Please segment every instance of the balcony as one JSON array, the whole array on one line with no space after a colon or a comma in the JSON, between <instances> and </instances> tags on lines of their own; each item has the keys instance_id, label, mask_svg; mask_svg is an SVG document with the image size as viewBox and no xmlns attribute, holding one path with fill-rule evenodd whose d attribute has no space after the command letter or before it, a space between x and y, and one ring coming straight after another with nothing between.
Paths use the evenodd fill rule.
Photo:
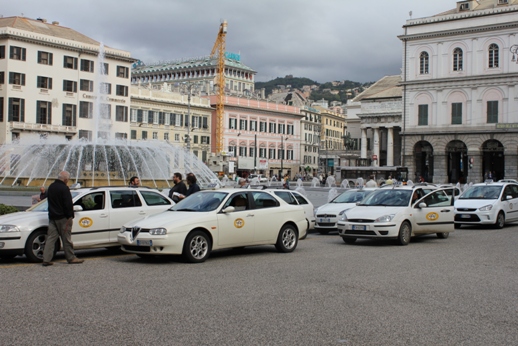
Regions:
<instances>
[{"instance_id":1,"label":"balcony","mask_svg":"<svg viewBox=\"0 0 518 346\"><path fill-rule=\"evenodd\" d=\"M55 125L47 124L24 123L20 122L10 122L11 131L12 130L32 131L41 132L56 133L76 135L78 129L74 126Z\"/></svg>"}]
</instances>

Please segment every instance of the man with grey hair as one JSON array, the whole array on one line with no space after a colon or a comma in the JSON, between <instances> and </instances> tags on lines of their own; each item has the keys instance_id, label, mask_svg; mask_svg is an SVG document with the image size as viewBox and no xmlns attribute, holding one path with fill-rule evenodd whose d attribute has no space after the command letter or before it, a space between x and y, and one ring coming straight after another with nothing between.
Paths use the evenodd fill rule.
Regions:
<instances>
[{"instance_id":1,"label":"man with grey hair","mask_svg":"<svg viewBox=\"0 0 518 346\"><path fill-rule=\"evenodd\" d=\"M240 178L238 181L238 188L249 188L249 184L248 184L246 179L244 178Z\"/></svg>"},{"instance_id":2,"label":"man with grey hair","mask_svg":"<svg viewBox=\"0 0 518 346\"><path fill-rule=\"evenodd\" d=\"M49 223L47 233L47 237L44 249L42 266L48 266L53 265L52 259L54 254L55 244L59 237L61 238L66 259L69 264L78 264L85 261L76 257L73 250L73 244L71 238L71 233L74 215L72 197L67 184L70 178L70 174L66 171L59 172L58 178L49 187L47 192Z\"/></svg>"}]
</instances>

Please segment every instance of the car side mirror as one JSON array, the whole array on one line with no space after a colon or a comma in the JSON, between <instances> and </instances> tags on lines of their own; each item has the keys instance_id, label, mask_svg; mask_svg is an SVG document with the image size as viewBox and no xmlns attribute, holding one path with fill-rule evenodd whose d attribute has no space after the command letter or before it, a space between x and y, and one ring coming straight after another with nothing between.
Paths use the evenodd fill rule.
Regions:
<instances>
[{"instance_id":1,"label":"car side mirror","mask_svg":"<svg viewBox=\"0 0 518 346\"><path fill-rule=\"evenodd\" d=\"M230 213L235 212L235 207L231 206L229 206L222 210L223 213Z\"/></svg>"},{"instance_id":2,"label":"car side mirror","mask_svg":"<svg viewBox=\"0 0 518 346\"><path fill-rule=\"evenodd\" d=\"M427 204L423 202L422 202L420 203L419 203L418 207L422 209L422 208L426 208L427 206Z\"/></svg>"},{"instance_id":3,"label":"car side mirror","mask_svg":"<svg viewBox=\"0 0 518 346\"><path fill-rule=\"evenodd\" d=\"M78 205L74 205L73 208L74 211L83 211L83 210L82 206Z\"/></svg>"},{"instance_id":4,"label":"car side mirror","mask_svg":"<svg viewBox=\"0 0 518 346\"><path fill-rule=\"evenodd\" d=\"M507 195L506 197L506 201L507 200L513 199L513 196L509 195Z\"/></svg>"},{"instance_id":5,"label":"car side mirror","mask_svg":"<svg viewBox=\"0 0 518 346\"><path fill-rule=\"evenodd\" d=\"M358 206L362 203L360 201L355 203L356 205L357 206Z\"/></svg>"}]
</instances>

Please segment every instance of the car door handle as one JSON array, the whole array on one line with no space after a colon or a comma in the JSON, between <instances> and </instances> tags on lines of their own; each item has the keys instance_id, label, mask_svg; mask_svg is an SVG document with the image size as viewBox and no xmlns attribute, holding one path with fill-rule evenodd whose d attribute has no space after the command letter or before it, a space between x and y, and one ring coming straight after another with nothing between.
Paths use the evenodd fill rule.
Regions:
<instances>
[{"instance_id":1,"label":"car door handle","mask_svg":"<svg viewBox=\"0 0 518 346\"><path fill-rule=\"evenodd\" d=\"M99 217L102 218L107 218L108 216L108 214L100 214Z\"/></svg>"},{"instance_id":2,"label":"car door handle","mask_svg":"<svg viewBox=\"0 0 518 346\"><path fill-rule=\"evenodd\" d=\"M446 209L442 210L440 211L442 212L449 212L452 210Z\"/></svg>"},{"instance_id":3,"label":"car door handle","mask_svg":"<svg viewBox=\"0 0 518 346\"><path fill-rule=\"evenodd\" d=\"M247 217L254 217L254 214L248 214Z\"/></svg>"},{"instance_id":4,"label":"car door handle","mask_svg":"<svg viewBox=\"0 0 518 346\"><path fill-rule=\"evenodd\" d=\"M140 215L144 215L147 213L144 211L140 211L139 213Z\"/></svg>"}]
</instances>

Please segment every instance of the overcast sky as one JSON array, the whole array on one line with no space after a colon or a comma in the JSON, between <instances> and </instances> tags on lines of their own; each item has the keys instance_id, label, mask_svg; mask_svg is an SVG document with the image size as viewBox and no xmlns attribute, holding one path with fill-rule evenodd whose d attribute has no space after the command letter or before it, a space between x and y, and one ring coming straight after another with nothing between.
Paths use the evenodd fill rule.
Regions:
<instances>
[{"instance_id":1,"label":"overcast sky","mask_svg":"<svg viewBox=\"0 0 518 346\"><path fill-rule=\"evenodd\" d=\"M49 22L59 21L61 25L69 27L109 46L130 51L132 56L149 64L153 62L209 55L212 49L222 20L228 20L226 47L227 52L241 53L241 62L257 71L256 81L265 81L290 74L296 77L308 77L320 83L336 80L349 80L361 82L375 81L386 75L400 74L402 45L397 36L403 33L402 27L412 11L412 18L428 17L455 8L457 0L216 0L16 0L1 0L0 14L5 17L22 15L31 18L46 18Z\"/></svg>"}]
</instances>

